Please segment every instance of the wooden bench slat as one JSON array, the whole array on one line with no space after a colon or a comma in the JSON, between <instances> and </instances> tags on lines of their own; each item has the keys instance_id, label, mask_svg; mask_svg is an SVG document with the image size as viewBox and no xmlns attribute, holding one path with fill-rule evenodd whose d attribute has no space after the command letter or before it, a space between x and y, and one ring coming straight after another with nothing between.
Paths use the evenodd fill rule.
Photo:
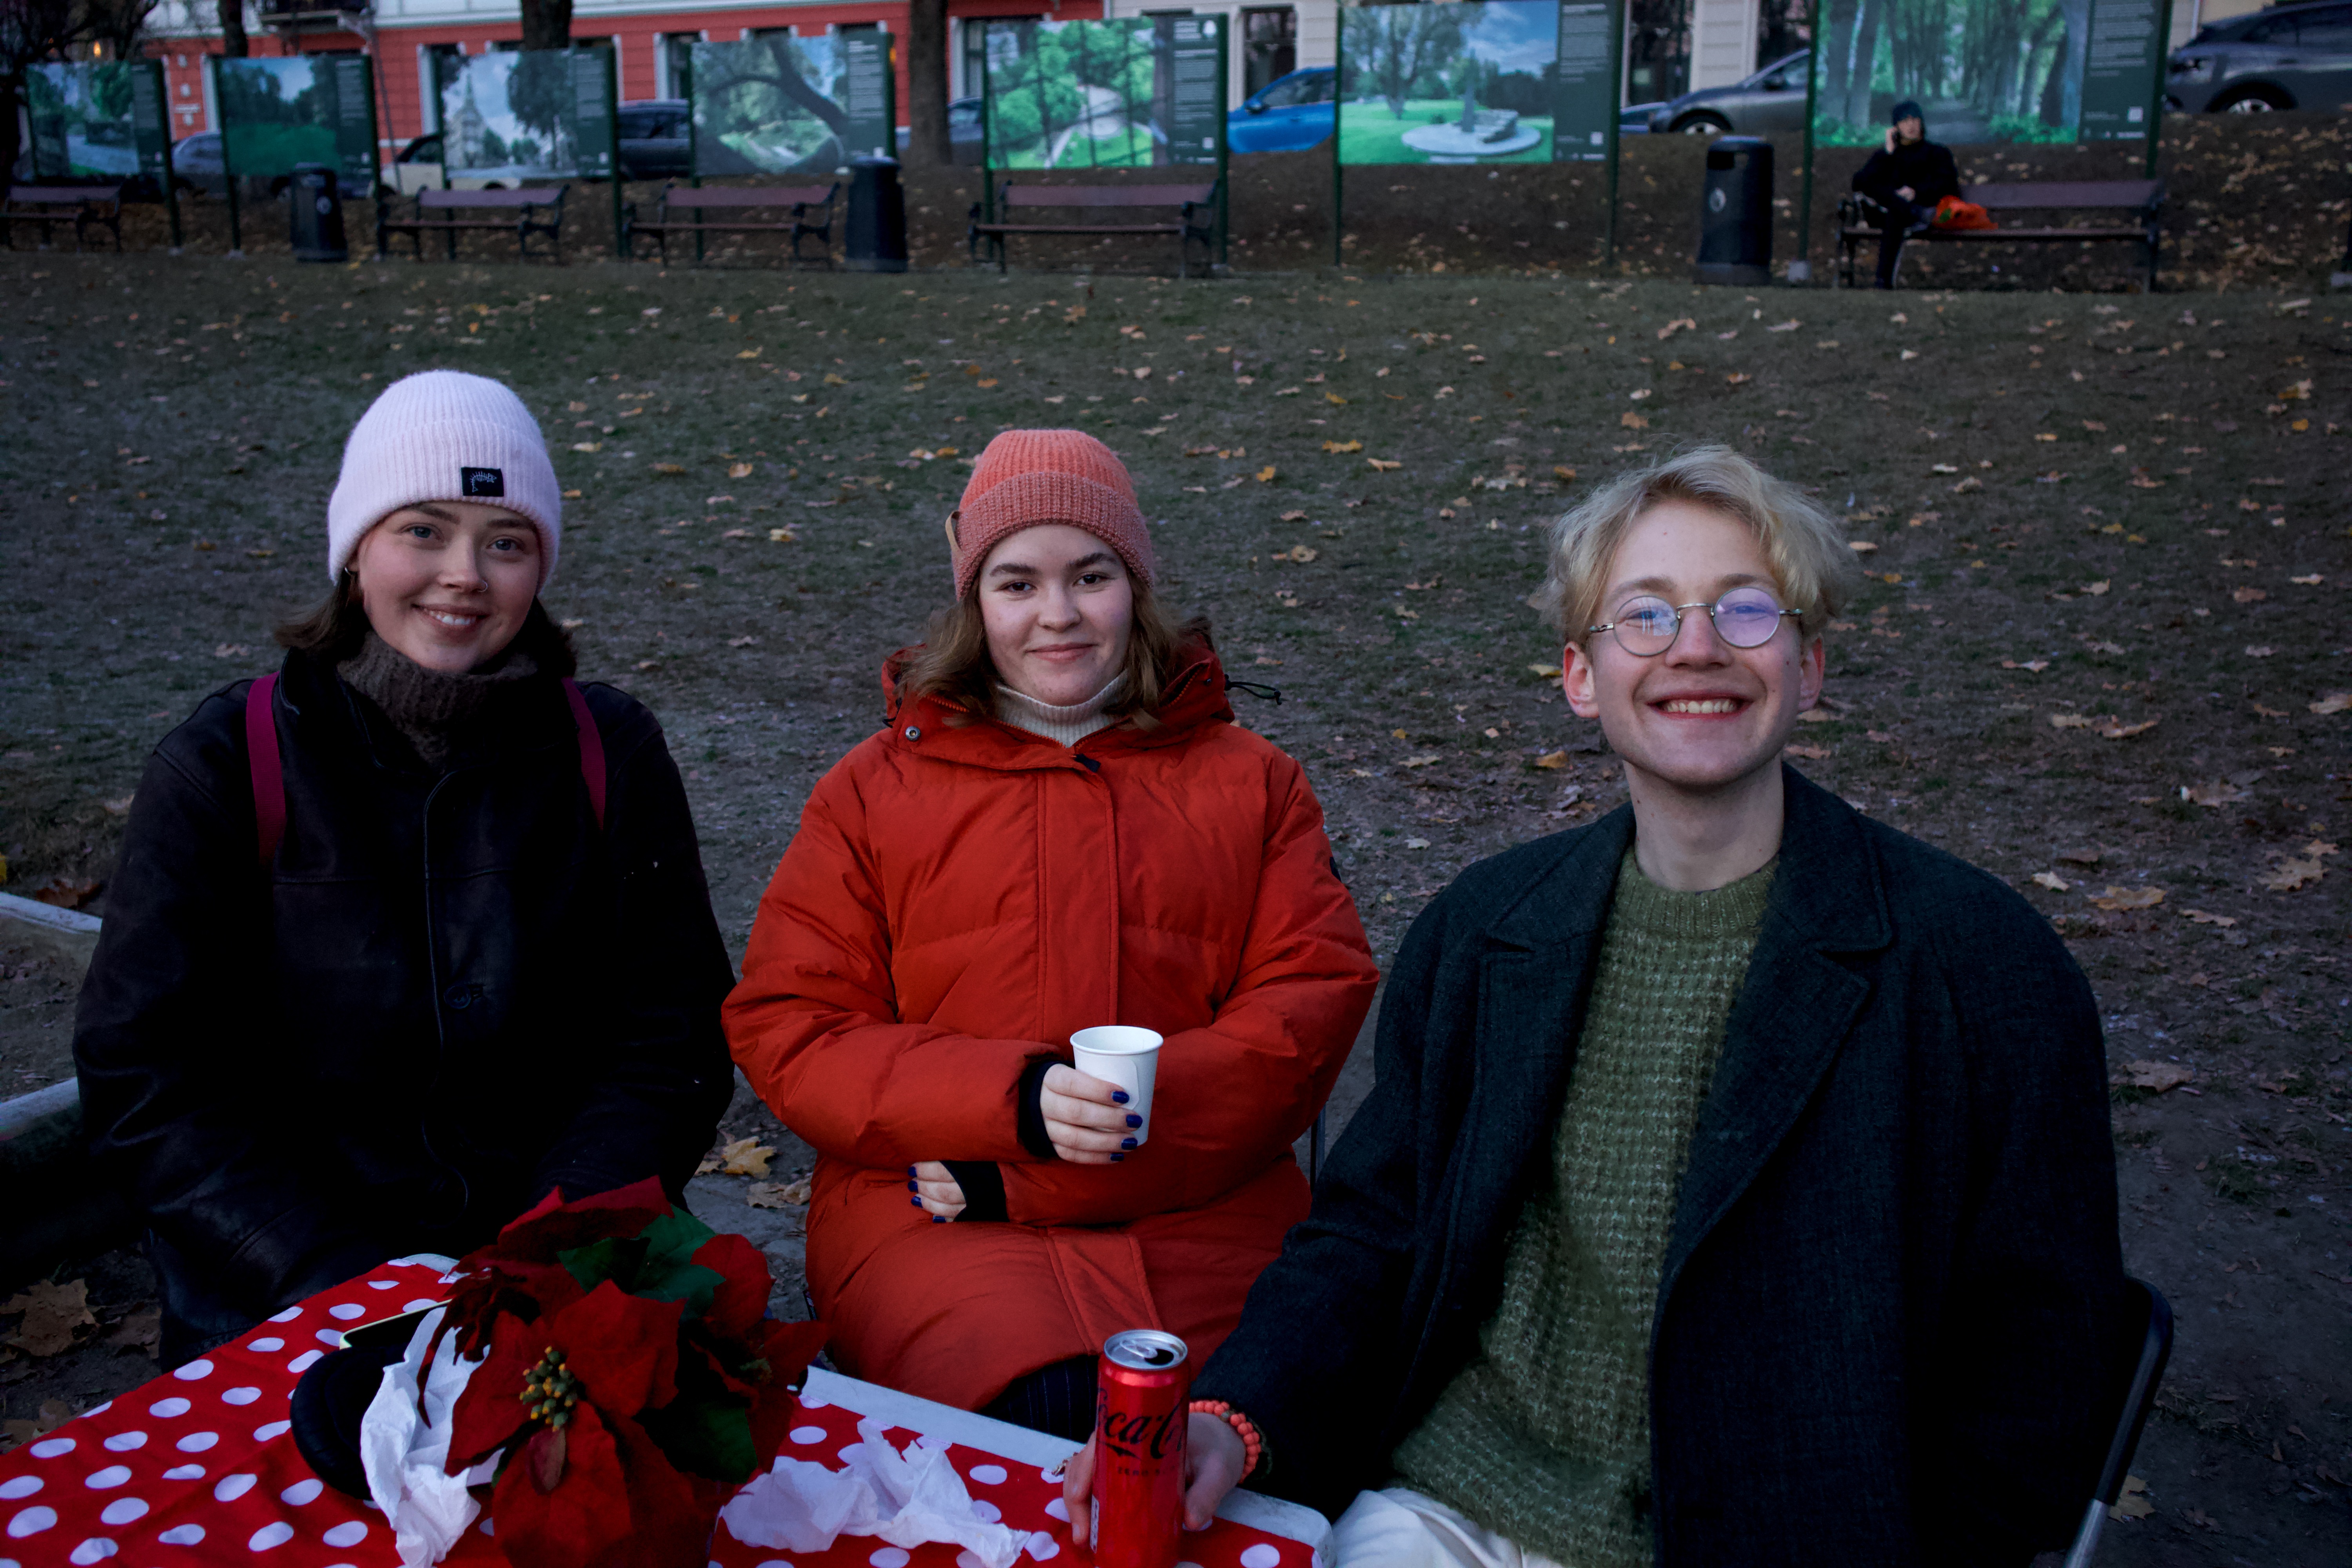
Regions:
<instances>
[{"instance_id":1,"label":"wooden bench slat","mask_svg":"<svg viewBox=\"0 0 2352 1568\"><path fill-rule=\"evenodd\" d=\"M48 246L50 226L69 221L74 226L77 252L82 248L88 225L101 224L112 235L119 253L122 248L121 231L123 205L121 185L11 185L0 208L0 239L14 248L12 220L39 225L41 247Z\"/></svg>"},{"instance_id":2,"label":"wooden bench slat","mask_svg":"<svg viewBox=\"0 0 2352 1568\"><path fill-rule=\"evenodd\" d=\"M750 208L781 206L804 206L828 203L833 193L829 186L769 188L671 188L660 200L663 206L709 208Z\"/></svg>"},{"instance_id":3,"label":"wooden bench slat","mask_svg":"<svg viewBox=\"0 0 2352 1568\"><path fill-rule=\"evenodd\" d=\"M497 190L446 190L427 188L415 193L420 208L510 207L552 205L562 202L568 186Z\"/></svg>"},{"instance_id":4,"label":"wooden bench slat","mask_svg":"<svg viewBox=\"0 0 2352 1568\"><path fill-rule=\"evenodd\" d=\"M1108 234L1179 234L1186 231L1183 225L1044 225L982 224L976 226L980 233L990 235L1022 234L1065 235Z\"/></svg>"},{"instance_id":5,"label":"wooden bench slat","mask_svg":"<svg viewBox=\"0 0 2352 1568\"><path fill-rule=\"evenodd\" d=\"M2162 180L1982 183L1960 186L1959 198L1992 212L2039 211L2059 213L2129 209L2138 212L2141 220L2129 227L2113 221L2076 226L2062 224L1969 229L1929 228L1906 235L1895 243L1903 247L1916 242L2041 243L2139 242L2147 248L2148 289L2155 289L2160 232L2156 226L2166 193ZM1885 228L1860 222L1867 198L1858 191L1841 199L1837 242L1842 279L1850 287L1855 280L1855 265L1862 242L1876 237L1885 243Z\"/></svg>"},{"instance_id":6,"label":"wooden bench slat","mask_svg":"<svg viewBox=\"0 0 2352 1568\"><path fill-rule=\"evenodd\" d=\"M1008 182L998 193L1005 206L1124 206L1204 205L1214 197L1214 184L1207 185L1150 185L1137 184L1101 186L1066 185L1031 185Z\"/></svg>"},{"instance_id":7,"label":"wooden bench slat","mask_svg":"<svg viewBox=\"0 0 2352 1568\"><path fill-rule=\"evenodd\" d=\"M635 255L635 238L639 233L654 238L665 261L670 235L697 236L698 260L700 237L705 234L788 234L792 263L809 259L799 251L803 237L815 237L824 250L824 259L831 266L833 212L842 184L798 186L693 187L671 181L654 204L655 217L639 219L636 203L628 205L623 218L625 247ZM789 217L782 220L711 219L709 212L789 212ZM690 218L672 216L672 210L696 215Z\"/></svg>"},{"instance_id":8,"label":"wooden bench slat","mask_svg":"<svg viewBox=\"0 0 2352 1568\"><path fill-rule=\"evenodd\" d=\"M515 236L520 258L530 259L531 236L545 236L556 259L561 260L561 233L569 184L552 186L495 190L449 190L429 188L414 192L406 216L395 216L387 201L380 198L377 209L377 253L384 257L391 236L406 234L411 239L415 258L421 261L423 236L428 232L447 235L451 258L456 259L457 235L463 231L498 232ZM467 212L510 212L508 217L426 216Z\"/></svg>"},{"instance_id":9,"label":"wooden bench slat","mask_svg":"<svg viewBox=\"0 0 2352 1568\"><path fill-rule=\"evenodd\" d=\"M2042 207L2144 207L2155 200L2163 188L2160 181L2134 181L2010 183L1965 185L1959 191L1962 199L1995 210Z\"/></svg>"}]
</instances>

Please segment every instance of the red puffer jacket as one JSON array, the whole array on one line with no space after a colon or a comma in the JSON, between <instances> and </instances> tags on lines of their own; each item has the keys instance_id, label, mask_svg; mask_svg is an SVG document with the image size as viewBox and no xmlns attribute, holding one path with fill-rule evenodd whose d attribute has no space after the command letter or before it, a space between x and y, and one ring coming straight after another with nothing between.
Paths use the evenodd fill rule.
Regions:
<instances>
[{"instance_id":1,"label":"red puffer jacket","mask_svg":"<svg viewBox=\"0 0 2352 1568\"><path fill-rule=\"evenodd\" d=\"M1112 1331L1150 1325L1185 1337L1199 1365L1234 1327L1249 1287L1308 1207L1308 1189L1289 1152L1326 1099L1370 1003L1378 975L1350 897L1335 875L1318 804L1295 760L1234 723L1214 654L1188 648L1152 730L1121 723L1069 748L992 721L964 720L932 700L900 703L886 666L891 720L819 782L761 903L725 1023L734 1057L768 1105L820 1153L808 1223L808 1274L819 1311L835 1325L833 1353L855 1375L971 1409L1033 1369L1095 1351ZM1162 1033L1150 1142L1117 1165L1039 1161L1016 1136L1018 1079L1034 1058L1067 1058L1073 1031L1112 1022ZM933 1160L999 1163L1010 1221L935 1225L908 1200L907 1166Z\"/></svg>"}]
</instances>

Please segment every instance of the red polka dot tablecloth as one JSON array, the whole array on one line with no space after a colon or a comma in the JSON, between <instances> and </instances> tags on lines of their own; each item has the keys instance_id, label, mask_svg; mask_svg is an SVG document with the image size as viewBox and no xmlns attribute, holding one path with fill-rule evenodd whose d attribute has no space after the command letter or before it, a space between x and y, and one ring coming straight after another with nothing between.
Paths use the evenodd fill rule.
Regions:
<instances>
[{"instance_id":1,"label":"red polka dot tablecloth","mask_svg":"<svg viewBox=\"0 0 2352 1568\"><path fill-rule=\"evenodd\" d=\"M299 1374L341 1343L341 1331L439 1300L439 1274L432 1268L396 1261L286 1310L228 1344L0 1457L0 1568L120 1563L117 1568L208 1568L231 1563L262 1568L395 1568L398 1551L380 1510L323 1485L302 1459L289 1432L288 1403ZM892 1445L944 1447L982 1514L1031 1535L1019 1568L1091 1568L1091 1554L1072 1544L1058 1479L1046 1473L1068 1444L821 1371L813 1372L784 1454L837 1468L863 1415L884 1421ZM1185 1538L1186 1568L1315 1568L1325 1521L1311 1510L1237 1491L1213 1529ZM721 1522L709 1549L712 1568L976 1568L976 1561L952 1545L891 1547L866 1537L842 1536L827 1552L783 1554L739 1543ZM488 1517L443 1561L455 1566L503 1564Z\"/></svg>"}]
</instances>

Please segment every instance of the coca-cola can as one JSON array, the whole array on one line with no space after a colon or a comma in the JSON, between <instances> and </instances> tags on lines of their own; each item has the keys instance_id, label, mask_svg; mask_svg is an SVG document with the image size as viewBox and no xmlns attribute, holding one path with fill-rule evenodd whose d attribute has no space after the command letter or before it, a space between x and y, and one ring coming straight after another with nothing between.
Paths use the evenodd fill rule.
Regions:
<instances>
[{"instance_id":1,"label":"coca-cola can","mask_svg":"<svg viewBox=\"0 0 2352 1568\"><path fill-rule=\"evenodd\" d=\"M1184 1341L1157 1330L1129 1330L1106 1340L1099 1364L1097 1400L1097 1519L1094 1556L1100 1568L1171 1568L1178 1561L1183 1496L1190 1376Z\"/></svg>"}]
</instances>

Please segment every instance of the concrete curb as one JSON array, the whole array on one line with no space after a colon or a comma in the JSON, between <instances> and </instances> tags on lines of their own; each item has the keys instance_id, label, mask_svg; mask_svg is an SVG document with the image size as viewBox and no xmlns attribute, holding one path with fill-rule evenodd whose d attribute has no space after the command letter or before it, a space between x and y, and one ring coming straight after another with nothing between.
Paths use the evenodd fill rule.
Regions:
<instances>
[{"instance_id":1,"label":"concrete curb","mask_svg":"<svg viewBox=\"0 0 2352 1568\"><path fill-rule=\"evenodd\" d=\"M0 1217L0 1292L45 1275L65 1261L125 1245L138 1234L134 1219L118 1194L93 1171L88 1159L78 1079L70 1079L0 1103L0 1177L11 1199L5 1217ZM77 967L87 967L102 922L95 917L0 892L0 918L12 936L29 936Z\"/></svg>"}]
</instances>

